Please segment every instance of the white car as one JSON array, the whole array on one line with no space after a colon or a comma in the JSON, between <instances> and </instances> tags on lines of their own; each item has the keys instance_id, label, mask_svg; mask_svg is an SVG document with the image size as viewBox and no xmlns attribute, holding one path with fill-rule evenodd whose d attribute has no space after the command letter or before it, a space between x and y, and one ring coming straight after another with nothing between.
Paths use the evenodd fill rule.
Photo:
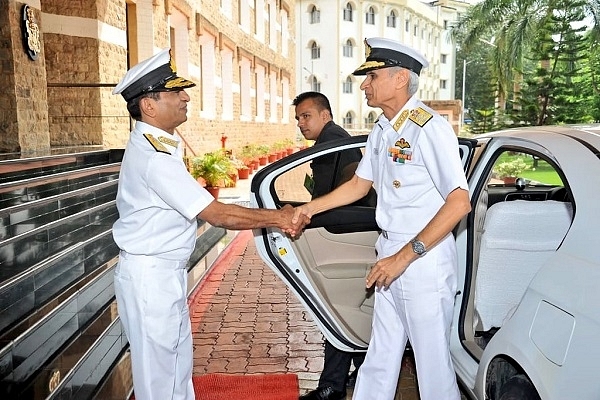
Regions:
<instances>
[{"instance_id":1,"label":"white car","mask_svg":"<svg viewBox=\"0 0 600 400\"><path fill-rule=\"evenodd\" d=\"M580 126L535 127L500 131L470 139L459 139L462 158L469 182L472 211L455 229L459 258L459 276L451 338L451 351L457 375L465 392L474 399L523 399L572 400L600 399L600 205L600 125ZM255 230L256 245L262 258L292 290L312 315L322 332L331 343L343 350L364 350L369 342L373 297L364 287L366 274L375 261L374 245L379 233L373 207L355 205L342 207L315 216L298 239L292 240L276 229ZM365 135L312 147L294 154L264 168L254 177L251 187L251 202L254 207L278 208L285 204L297 205L311 199L303 183L311 160L322 155L365 146ZM499 173L508 169L505 162L520 163L524 160L525 166L515 183L505 183Z\"/></svg>"}]
</instances>

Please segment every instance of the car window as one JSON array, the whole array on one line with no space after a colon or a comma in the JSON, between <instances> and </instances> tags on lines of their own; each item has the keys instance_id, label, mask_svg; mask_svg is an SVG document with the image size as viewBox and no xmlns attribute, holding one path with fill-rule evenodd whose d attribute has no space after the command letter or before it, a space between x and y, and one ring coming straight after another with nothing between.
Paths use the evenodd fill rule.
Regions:
<instances>
[{"instance_id":1,"label":"car window","mask_svg":"<svg viewBox=\"0 0 600 400\"><path fill-rule=\"evenodd\" d=\"M279 203L286 203L309 202L313 197L314 192L315 196L327 193L352 177L358 165L362 152L356 149L348 149L321 156L299 165L292 169L285 172L274 180L275 194ZM363 201L359 201L356 205L370 206L375 207L375 194L373 189ZM321 176L315 179L315 173ZM358 158L356 158L356 152L358 152Z\"/></svg>"},{"instance_id":2,"label":"car window","mask_svg":"<svg viewBox=\"0 0 600 400\"><path fill-rule=\"evenodd\" d=\"M514 185L517 178L524 178L529 185L536 185L540 186L544 185L563 186L562 179L554 167L547 161L535 155L522 152L512 151L504 151L499 156L494 163L490 184L501 185Z\"/></svg>"},{"instance_id":3,"label":"car window","mask_svg":"<svg viewBox=\"0 0 600 400\"><path fill-rule=\"evenodd\" d=\"M274 180L275 193L277 198L276 202L282 203L297 202L307 202L311 200L311 194L307 189L304 184L307 177L312 175L312 171L310 167L310 162L306 162L292 169L285 172Z\"/></svg>"}]
</instances>

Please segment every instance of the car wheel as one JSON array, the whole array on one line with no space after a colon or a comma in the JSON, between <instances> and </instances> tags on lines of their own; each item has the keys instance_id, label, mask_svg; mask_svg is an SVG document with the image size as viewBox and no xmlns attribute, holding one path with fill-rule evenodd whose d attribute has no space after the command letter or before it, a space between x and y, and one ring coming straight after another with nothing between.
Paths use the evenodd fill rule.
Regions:
<instances>
[{"instance_id":1,"label":"car wheel","mask_svg":"<svg viewBox=\"0 0 600 400\"><path fill-rule=\"evenodd\" d=\"M500 390L499 400L539 400L541 399L534 386L525 375L515 375L503 384Z\"/></svg>"}]
</instances>

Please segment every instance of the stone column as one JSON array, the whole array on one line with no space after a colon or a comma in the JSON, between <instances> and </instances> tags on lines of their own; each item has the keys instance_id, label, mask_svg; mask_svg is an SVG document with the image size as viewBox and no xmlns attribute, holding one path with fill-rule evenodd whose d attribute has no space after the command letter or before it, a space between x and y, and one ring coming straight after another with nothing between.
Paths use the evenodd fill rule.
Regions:
<instances>
[{"instance_id":1,"label":"stone column","mask_svg":"<svg viewBox=\"0 0 600 400\"><path fill-rule=\"evenodd\" d=\"M39 28L41 14L39 1L18 2L13 0L0 1L0 152L19 152L24 156L48 154L50 149L46 73L43 52L43 37ZM29 55L23 39L23 31L22 16L24 4L33 3L29 7L31 11L32 35L39 35L39 45L37 55L37 59L33 60Z\"/></svg>"}]
</instances>

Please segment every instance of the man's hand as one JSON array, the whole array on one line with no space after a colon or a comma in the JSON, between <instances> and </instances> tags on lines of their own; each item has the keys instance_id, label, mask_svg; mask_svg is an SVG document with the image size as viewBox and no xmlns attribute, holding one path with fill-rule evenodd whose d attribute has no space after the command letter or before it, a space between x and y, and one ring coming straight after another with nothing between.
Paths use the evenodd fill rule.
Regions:
<instances>
[{"instance_id":1,"label":"man's hand","mask_svg":"<svg viewBox=\"0 0 600 400\"><path fill-rule=\"evenodd\" d=\"M366 287L369 288L375 284L377 288L383 287L387 289L395 279L402 275L407 268L409 264L400 260L399 253L394 254L394 255L381 259L376 262L366 278Z\"/></svg>"},{"instance_id":2,"label":"man's hand","mask_svg":"<svg viewBox=\"0 0 600 400\"><path fill-rule=\"evenodd\" d=\"M294 214L291 222L295 224L300 222L304 218L305 218L309 221L304 225L309 224L312 217L312 212L311 212L309 207L305 204L306 205L299 206L294 209Z\"/></svg>"},{"instance_id":3,"label":"man's hand","mask_svg":"<svg viewBox=\"0 0 600 400\"><path fill-rule=\"evenodd\" d=\"M293 237L299 236L303 229L310 221L310 217L301 214L297 216L297 209L294 209L291 205L286 205L279 210L284 214L282 225L278 227L286 233Z\"/></svg>"}]
</instances>

